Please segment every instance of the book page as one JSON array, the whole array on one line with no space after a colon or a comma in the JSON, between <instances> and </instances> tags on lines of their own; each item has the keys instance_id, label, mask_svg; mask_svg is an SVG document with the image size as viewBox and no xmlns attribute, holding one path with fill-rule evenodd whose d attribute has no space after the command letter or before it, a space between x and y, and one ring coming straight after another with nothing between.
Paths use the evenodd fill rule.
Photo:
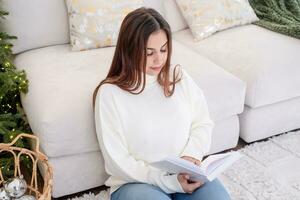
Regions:
<instances>
[{"instance_id":1,"label":"book page","mask_svg":"<svg viewBox=\"0 0 300 200\"><path fill-rule=\"evenodd\" d=\"M230 152L230 154L224 157L219 160L216 160L212 162L208 165L206 173L208 180L212 180L216 178L218 176L223 172L242 156L239 152Z\"/></svg>"},{"instance_id":2,"label":"book page","mask_svg":"<svg viewBox=\"0 0 300 200\"><path fill-rule=\"evenodd\" d=\"M151 162L151 166L164 170L170 173L182 173L195 174L199 175L204 174L200 167L192 163L181 158L171 157L169 157L165 159L164 160L152 163Z\"/></svg>"},{"instance_id":3,"label":"book page","mask_svg":"<svg viewBox=\"0 0 300 200\"><path fill-rule=\"evenodd\" d=\"M209 173L220 165L222 165L223 161L224 163L226 159L227 158L231 155L229 154L224 155L220 154L221 155L214 155L210 156L203 161L203 163L201 163L201 168L206 174L210 174Z\"/></svg>"},{"instance_id":4,"label":"book page","mask_svg":"<svg viewBox=\"0 0 300 200\"><path fill-rule=\"evenodd\" d=\"M192 180L199 180L204 182L213 180L215 178L221 173L229 167L230 165L241 157L241 154L238 152L231 152L227 153L219 154L215 155L211 155L202 162L200 166L198 166L191 162L177 157L169 157L163 160L155 162L149 164L152 166L170 173L185 173L189 174Z\"/></svg>"},{"instance_id":5,"label":"book page","mask_svg":"<svg viewBox=\"0 0 300 200\"><path fill-rule=\"evenodd\" d=\"M210 174L219 167L223 165L222 164L226 162L226 159L230 156L226 156L226 157L219 159L221 160L216 160L209 164L207 168L206 169L205 173L208 174Z\"/></svg>"}]
</instances>

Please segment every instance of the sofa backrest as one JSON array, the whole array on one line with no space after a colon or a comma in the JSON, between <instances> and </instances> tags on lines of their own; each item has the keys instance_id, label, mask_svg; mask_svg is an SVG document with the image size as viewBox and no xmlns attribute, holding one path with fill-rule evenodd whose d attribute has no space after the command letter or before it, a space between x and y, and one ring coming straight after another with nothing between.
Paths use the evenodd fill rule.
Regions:
<instances>
[{"instance_id":1,"label":"sofa backrest","mask_svg":"<svg viewBox=\"0 0 300 200\"><path fill-rule=\"evenodd\" d=\"M13 53L18 53L26 50L52 45L69 43L69 39L68 18L66 10L66 6L64 0L2 0L2 9L9 12L9 14L3 24L4 25L4 29L8 34L17 36L19 39L11 41L14 45L13 49Z\"/></svg>"},{"instance_id":2,"label":"sofa backrest","mask_svg":"<svg viewBox=\"0 0 300 200\"><path fill-rule=\"evenodd\" d=\"M16 54L31 49L53 45L64 44L69 43L70 40L69 35L69 30L67 8L64 0L1 0L2 9L9 12L9 14L2 25L6 33L19 37L11 42L14 44L13 53ZM162 14L164 15L163 1L159 0L144 0L144 6L154 8Z\"/></svg>"}]
</instances>

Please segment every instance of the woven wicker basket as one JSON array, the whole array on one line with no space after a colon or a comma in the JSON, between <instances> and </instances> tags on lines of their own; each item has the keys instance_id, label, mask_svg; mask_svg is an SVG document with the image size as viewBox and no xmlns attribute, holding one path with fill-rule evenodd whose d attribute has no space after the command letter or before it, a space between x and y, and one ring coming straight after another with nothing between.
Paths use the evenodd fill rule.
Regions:
<instances>
[{"instance_id":1,"label":"woven wicker basket","mask_svg":"<svg viewBox=\"0 0 300 200\"><path fill-rule=\"evenodd\" d=\"M49 165L47 157L39 151L39 140L37 136L22 133L17 136L11 143L0 143L0 153L6 151L11 153L14 157L14 177L21 176L20 161L20 156L23 154L27 155L31 158L32 164L32 170L30 184L27 180L28 189L28 193L35 196L39 200L51 200L51 194L53 182L53 174L52 167ZM35 146L35 150L30 150L13 146L21 137L24 138L30 138L36 140ZM43 181L42 192L40 192L38 188L37 173L37 165L43 168ZM0 187L5 180L4 180L1 169L0 167Z\"/></svg>"}]
</instances>

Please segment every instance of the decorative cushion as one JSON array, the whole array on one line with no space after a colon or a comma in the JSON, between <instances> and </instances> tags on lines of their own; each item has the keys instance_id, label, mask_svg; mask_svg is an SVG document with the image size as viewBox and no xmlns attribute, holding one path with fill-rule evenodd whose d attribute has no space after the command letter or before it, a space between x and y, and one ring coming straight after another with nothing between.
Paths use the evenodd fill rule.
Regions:
<instances>
[{"instance_id":1,"label":"decorative cushion","mask_svg":"<svg viewBox=\"0 0 300 200\"><path fill-rule=\"evenodd\" d=\"M193 34L195 41L198 41L207 37L218 31L226 29L232 27L240 25L248 24L259 20L247 0L176 0L178 5L190 28Z\"/></svg>"},{"instance_id":2,"label":"decorative cushion","mask_svg":"<svg viewBox=\"0 0 300 200\"><path fill-rule=\"evenodd\" d=\"M117 0L113 1L101 0L66 0L68 11L69 17L70 37L72 48L72 50L76 51L109 46L114 46L116 43L120 26L123 20L127 14L137 8L142 6L142 0Z\"/></svg>"}]
</instances>

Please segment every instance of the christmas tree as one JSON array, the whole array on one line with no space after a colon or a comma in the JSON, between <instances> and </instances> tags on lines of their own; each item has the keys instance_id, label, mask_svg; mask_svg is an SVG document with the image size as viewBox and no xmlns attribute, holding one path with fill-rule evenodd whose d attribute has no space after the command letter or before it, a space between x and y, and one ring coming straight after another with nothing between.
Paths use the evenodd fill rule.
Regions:
<instances>
[{"instance_id":1,"label":"christmas tree","mask_svg":"<svg viewBox=\"0 0 300 200\"><path fill-rule=\"evenodd\" d=\"M12 44L9 42L17 38L6 33L1 29L0 32L0 143L8 143L12 141L18 134L23 133L31 133L31 131L20 103L20 93L27 93L28 85L28 80L26 79L26 75L24 71L18 71L13 63ZM2 152L0 155L0 162L1 170L4 176L9 175L13 173L13 162L12 155L6 152ZM1 27L4 20L5 20L4 16L9 14L6 12L0 10L0 17ZM16 146L23 147L28 147L25 140L19 140Z\"/></svg>"}]
</instances>

